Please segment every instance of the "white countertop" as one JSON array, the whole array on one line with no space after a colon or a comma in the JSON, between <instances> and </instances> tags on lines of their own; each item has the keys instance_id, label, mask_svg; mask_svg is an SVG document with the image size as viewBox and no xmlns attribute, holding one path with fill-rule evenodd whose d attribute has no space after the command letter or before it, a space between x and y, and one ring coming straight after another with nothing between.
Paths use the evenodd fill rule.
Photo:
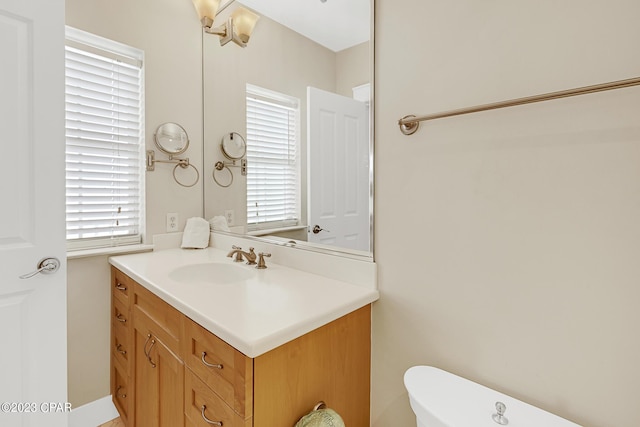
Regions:
<instances>
[{"instance_id":1,"label":"white countertop","mask_svg":"<svg viewBox=\"0 0 640 427\"><path fill-rule=\"evenodd\" d=\"M252 266L234 262L226 256L227 252L212 247L201 250L170 249L153 252L111 257L110 263L171 305L249 357L256 357L364 306L378 299L380 294L375 290L278 265L273 258L266 258L268 269L259 270ZM173 269L190 264L217 263L231 264L250 271L252 278L232 283L215 284L198 281L183 283L168 277Z\"/></svg>"}]
</instances>

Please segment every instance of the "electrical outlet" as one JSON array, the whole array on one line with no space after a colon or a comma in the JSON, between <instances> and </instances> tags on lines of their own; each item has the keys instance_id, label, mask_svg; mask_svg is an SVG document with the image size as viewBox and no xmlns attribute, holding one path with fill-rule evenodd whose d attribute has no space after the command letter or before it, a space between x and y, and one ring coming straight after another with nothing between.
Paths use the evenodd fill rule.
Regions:
<instances>
[{"instance_id":1,"label":"electrical outlet","mask_svg":"<svg viewBox=\"0 0 640 427\"><path fill-rule=\"evenodd\" d=\"M178 231L178 227L179 217L177 213L167 213L166 216L166 232L176 232Z\"/></svg>"},{"instance_id":2,"label":"electrical outlet","mask_svg":"<svg viewBox=\"0 0 640 427\"><path fill-rule=\"evenodd\" d=\"M235 221L235 215L234 210L225 210L225 216L227 223L227 225L232 226L234 225Z\"/></svg>"}]
</instances>

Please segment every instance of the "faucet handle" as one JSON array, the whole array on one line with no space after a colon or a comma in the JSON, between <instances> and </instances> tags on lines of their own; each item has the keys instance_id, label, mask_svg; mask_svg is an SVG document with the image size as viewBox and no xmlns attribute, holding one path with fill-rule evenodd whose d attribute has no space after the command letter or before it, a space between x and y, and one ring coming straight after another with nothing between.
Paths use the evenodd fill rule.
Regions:
<instances>
[{"instance_id":1,"label":"faucet handle","mask_svg":"<svg viewBox=\"0 0 640 427\"><path fill-rule=\"evenodd\" d=\"M257 255L259 256L258 265L255 267L258 269L266 269L267 267L264 260L264 257L271 257L271 253L265 253L261 252Z\"/></svg>"},{"instance_id":2,"label":"faucet handle","mask_svg":"<svg viewBox=\"0 0 640 427\"><path fill-rule=\"evenodd\" d=\"M241 250L242 248L238 246L234 245L232 245L232 253L235 252L235 255L234 262L240 262L244 261L243 254Z\"/></svg>"}]
</instances>

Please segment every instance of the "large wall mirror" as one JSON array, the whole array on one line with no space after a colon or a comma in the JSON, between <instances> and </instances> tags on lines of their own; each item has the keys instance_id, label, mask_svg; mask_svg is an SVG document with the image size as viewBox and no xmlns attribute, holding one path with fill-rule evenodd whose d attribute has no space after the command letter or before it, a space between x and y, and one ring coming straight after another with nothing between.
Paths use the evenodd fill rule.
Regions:
<instances>
[{"instance_id":1,"label":"large wall mirror","mask_svg":"<svg viewBox=\"0 0 640 427\"><path fill-rule=\"evenodd\" d=\"M221 46L219 36L203 34L204 168L204 214L207 219L220 215L232 220L231 231L305 249L339 253L371 260L373 256L373 133L372 119L373 59L373 0L241 0L233 2L217 16L214 25L222 24L238 7L248 8L260 16L247 46L243 48L233 43ZM232 161L224 156L221 146L224 136L236 131L246 139L245 158ZM228 168L217 170L215 164L225 160ZM232 183L225 187L214 180L214 173L221 183Z\"/></svg>"}]
</instances>

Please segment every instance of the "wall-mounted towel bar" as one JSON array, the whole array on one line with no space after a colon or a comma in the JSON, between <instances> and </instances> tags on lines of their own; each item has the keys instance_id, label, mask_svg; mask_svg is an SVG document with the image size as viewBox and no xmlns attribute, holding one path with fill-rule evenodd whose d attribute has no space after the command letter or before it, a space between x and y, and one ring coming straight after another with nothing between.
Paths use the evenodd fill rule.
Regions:
<instances>
[{"instance_id":1,"label":"wall-mounted towel bar","mask_svg":"<svg viewBox=\"0 0 640 427\"><path fill-rule=\"evenodd\" d=\"M417 117L413 115L406 116L399 120L398 124L402 133L409 136L418 130L420 122L442 118L466 114L497 109L516 106L545 101L592 93L640 85L640 77L635 78L589 86L522 98L488 104L427 115Z\"/></svg>"}]
</instances>

